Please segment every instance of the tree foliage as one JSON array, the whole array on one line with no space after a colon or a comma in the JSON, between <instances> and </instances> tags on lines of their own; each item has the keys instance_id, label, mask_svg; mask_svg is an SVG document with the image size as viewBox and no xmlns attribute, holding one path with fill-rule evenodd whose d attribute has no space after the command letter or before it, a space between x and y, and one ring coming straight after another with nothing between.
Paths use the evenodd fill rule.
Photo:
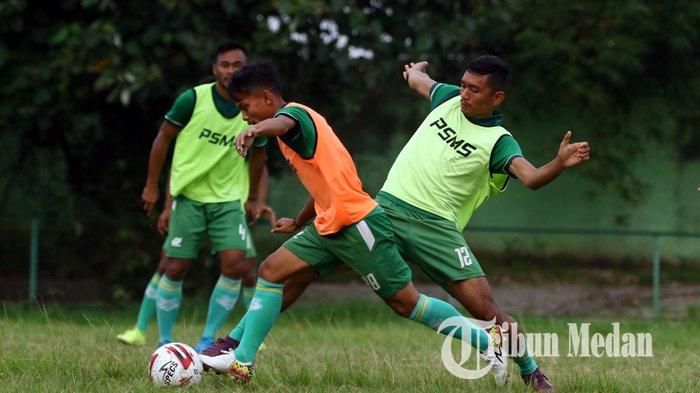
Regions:
<instances>
[{"instance_id":1,"label":"tree foliage","mask_svg":"<svg viewBox=\"0 0 700 393\"><path fill-rule=\"evenodd\" d=\"M625 2L453 1L193 1L162 0L157 2L97 0L71 0L36 6L30 1L9 0L0 4L0 63L4 104L0 108L6 152L0 166L3 209L12 198L31 199L36 213L99 214L119 215L134 208L145 172L146 155L159 121L177 92L207 74L213 48L230 39L248 45L256 57L271 60L281 72L288 96L322 108L354 151L378 152L391 134L410 132L422 115L421 102L405 92L399 75L403 62L428 59L435 79L456 82L468 58L487 52L506 58L512 71L508 109L515 118L546 118L558 113L572 114L573 122L587 125L597 156L588 170L591 176L614 183L627 196L639 181L628 168L629 158L639 154L650 139L673 139L680 159L696 158L699 141L692 130L698 119L698 31L700 7L697 2ZM608 168L615 167L619 176L612 180Z\"/></svg>"},{"instance_id":2,"label":"tree foliage","mask_svg":"<svg viewBox=\"0 0 700 393\"><path fill-rule=\"evenodd\" d=\"M486 53L502 56L512 69L505 109L509 125L557 123L576 128L594 145L594 159L583 171L602 185L606 184L634 203L644 194L637 191L643 181L632 169L633 162L658 141L670 145L679 164L699 157L700 137L693 127L700 121L700 59L697 54L700 41L700 3L689 1L664 2L622 1L617 2L400 0L341 1L165 0L147 2L131 0L69 0L40 4L26 0L7 0L0 3L0 87L3 96L0 114L4 152L0 157L0 216L116 219L143 217L137 203L146 173L147 155L162 117L178 93L209 73L213 50L222 42L233 41L249 46L254 58L270 60L281 74L287 97L315 106L329 118L351 150L374 168L386 168L394 156L386 151L413 130L425 113L425 103L409 92L400 76L404 62L428 59L433 78L456 84L468 59ZM139 243L146 224L142 218L134 228L116 226L110 238ZM115 259L136 260L144 266L148 259L134 249L118 255L101 255L102 267ZM128 270L115 268L108 270L115 282ZM58 235L50 242L61 248L66 238ZM88 244L64 252L78 256ZM63 231L84 231L79 224L64 227ZM370 174L370 183L381 184L381 176Z\"/></svg>"}]
</instances>

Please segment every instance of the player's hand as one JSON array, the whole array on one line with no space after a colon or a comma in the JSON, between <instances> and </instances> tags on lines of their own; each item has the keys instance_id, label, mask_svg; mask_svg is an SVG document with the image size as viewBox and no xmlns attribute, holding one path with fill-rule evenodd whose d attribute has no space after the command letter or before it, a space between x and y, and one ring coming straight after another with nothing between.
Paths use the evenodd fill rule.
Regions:
<instances>
[{"instance_id":1,"label":"player's hand","mask_svg":"<svg viewBox=\"0 0 700 393\"><path fill-rule=\"evenodd\" d=\"M564 168L567 168L578 165L583 162L589 160L590 156L590 147L588 142L583 142L569 143L573 132L567 131L562 140L559 149L557 157Z\"/></svg>"},{"instance_id":2,"label":"player's hand","mask_svg":"<svg viewBox=\"0 0 700 393\"><path fill-rule=\"evenodd\" d=\"M426 73L427 68L428 66L428 62L424 61L420 61L422 62L414 63L413 62L404 65L403 77L407 82L409 79L410 73L418 71L416 72Z\"/></svg>"},{"instance_id":3,"label":"player's hand","mask_svg":"<svg viewBox=\"0 0 700 393\"><path fill-rule=\"evenodd\" d=\"M235 139L235 144L237 152L244 158L247 154L248 150L252 145L255 135L253 127L249 127L249 128L242 132L237 135Z\"/></svg>"},{"instance_id":4,"label":"player's hand","mask_svg":"<svg viewBox=\"0 0 700 393\"><path fill-rule=\"evenodd\" d=\"M147 184L144 188L141 196L141 200L143 204L143 208L147 215L150 216L154 207L154 206L158 199L159 195L158 184Z\"/></svg>"},{"instance_id":5,"label":"player's hand","mask_svg":"<svg viewBox=\"0 0 700 393\"><path fill-rule=\"evenodd\" d=\"M261 204L257 200L253 199L248 199L244 205L245 212L251 224L255 222L259 219L261 212Z\"/></svg>"},{"instance_id":6,"label":"player's hand","mask_svg":"<svg viewBox=\"0 0 700 393\"><path fill-rule=\"evenodd\" d=\"M250 227L251 226L256 224L260 217L265 217L271 224L275 223L277 219L275 211L269 206L263 203L259 204L259 211L258 218L253 220L249 222Z\"/></svg>"},{"instance_id":7,"label":"player's hand","mask_svg":"<svg viewBox=\"0 0 700 393\"><path fill-rule=\"evenodd\" d=\"M171 213L171 209L165 208L161 213L158 219L156 226L158 233L162 235L166 235L168 231L169 225L169 221Z\"/></svg>"},{"instance_id":8,"label":"player's hand","mask_svg":"<svg viewBox=\"0 0 700 393\"><path fill-rule=\"evenodd\" d=\"M273 233L292 233L298 229L299 227L294 219L288 218L282 218L277 220L273 227L271 231Z\"/></svg>"}]
</instances>

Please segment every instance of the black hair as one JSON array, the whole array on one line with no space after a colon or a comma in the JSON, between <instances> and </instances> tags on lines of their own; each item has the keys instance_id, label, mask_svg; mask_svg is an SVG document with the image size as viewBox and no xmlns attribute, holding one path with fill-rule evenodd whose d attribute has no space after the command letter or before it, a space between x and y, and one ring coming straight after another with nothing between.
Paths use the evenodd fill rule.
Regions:
<instances>
[{"instance_id":1,"label":"black hair","mask_svg":"<svg viewBox=\"0 0 700 393\"><path fill-rule=\"evenodd\" d=\"M506 86L508 75L508 67L505 61L499 57L491 55L482 55L472 60L467 64L466 71L476 75L487 76L487 83L494 91L504 91Z\"/></svg>"},{"instance_id":2,"label":"black hair","mask_svg":"<svg viewBox=\"0 0 700 393\"><path fill-rule=\"evenodd\" d=\"M261 63L249 62L244 65L233 74L227 89L230 95L235 98L242 94L250 94L253 90L261 88L270 90L281 95L281 86L277 75L271 64L267 63Z\"/></svg>"},{"instance_id":3,"label":"black hair","mask_svg":"<svg viewBox=\"0 0 700 393\"><path fill-rule=\"evenodd\" d=\"M245 56L248 57L248 53L246 49L241 45L234 43L229 42L218 46L215 53L213 57L213 64L217 64L219 55L234 50L238 50L242 51Z\"/></svg>"}]
</instances>

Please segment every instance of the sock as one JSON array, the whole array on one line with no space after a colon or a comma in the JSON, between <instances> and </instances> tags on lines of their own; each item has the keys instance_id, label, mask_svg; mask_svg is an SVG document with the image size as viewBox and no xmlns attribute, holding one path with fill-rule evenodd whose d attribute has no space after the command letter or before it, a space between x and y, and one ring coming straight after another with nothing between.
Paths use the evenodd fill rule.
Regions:
<instances>
[{"instance_id":1,"label":"sock","mask_svg":"<svg viewBox=\"0 0 700 393\"><path fill-rule=\"evenodd\" d=\"M254 297L251 302L251 305L245 316L245 320L244 331L240 341L240 344L234 353L236 359L244 363L252 362L255 358L257 351L279 316L282 303L283 282L279 284L269 282L261 278L258 278Z\"/></svg>"},{"instance_id":2,"label":"sock","mask_svg":"<svg viewBox=\"0 0 700 393\"><path fill-rule=\"evenodd\" d=\"M535 358L530 357L527 347L525 349L525 354L521 357L512 357L513 361L518 365L521 375L525 375L533 373L538 367L534 359Z\"/></svg>"},{"instance_id":3,"label":"sock","mask_svg":"<svg viewBox=\"0 0 700 393\"><path fill-rule=\"evenodd\" d=\"M157 271L147 285L139 310L136 324L136 328L142 332L146 331L150 322L155 314L156 310L156 300L158 285L161 275Z\"/></svg>"},{"instance_id":4,"label":"sock","mask_svg":"<svg viewBox=\"0 0 700 393\"><path fill-rule=\"evenodd\" d=\"M237 326L230 332L229 337L239 342L241 341L245 329L247 318L247 311L246 313L239 322Z\"/></svg>"},{"instance_id":5,"label":"sock","mask_svg":"<svg viewBox=\"0 0 700 393\"><path fill-rule=\"evenodd\" d=\"M242 304L246 311L249 307L255 292L255 286L247 287L242 285L241 290L241 298Z\"/></svg>"},{"instance_id":6,"label":"sock","mask_svg":"<svg viewBox=\"0 0 700 393\"><path fill-rule=\"evenodd\" d=\"M157 292L156 304L158 328L160 340L168 340L172 341L172 331L175 323L182 299L182 281L173 281L164 275L160 280Z\"/></svg>"},{"instance_id":7,"label":"sock","mask_svg":"<svg viewBox=\"0 0 700 393\"><path fill-rule=\"evenodd\" d=\"M426 296L421 294L419 300L411 314L410 319L421 323L436 331L437 331L441 323L448 318L456 316L463 318L463 326L469 327L469 334L465 335L462 329L456 329L454 337L461 339L468 342L478 350L483 351L487 349L489 344L489 337L487 332L483 329L475 325L461 315L453 306L448 303L438 299ZM449 333L448 328L445 328L439 333L447 335ZM467 336L468 339L462 338Z\"/></svg>"},{"instance_id":8,"label":"sock","mask_svg":"<svg viewBox=\"0 0 700 393\"><path fill-rule=\"evenodd\" d=\"M231 279L221 275L218 280L211 294L206 322L202 336L208 338L212 339L223 323L227 320L237 301L240 290L240 279Z\"/></svg>"}]
</instances>

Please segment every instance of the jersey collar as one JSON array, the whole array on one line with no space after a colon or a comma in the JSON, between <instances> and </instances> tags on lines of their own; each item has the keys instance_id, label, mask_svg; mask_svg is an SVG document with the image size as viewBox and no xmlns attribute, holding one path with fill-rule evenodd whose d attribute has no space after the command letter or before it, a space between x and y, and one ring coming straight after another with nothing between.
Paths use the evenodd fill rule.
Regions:
<instances>
[{"instance_id":1,"label":"jersey collar","mask_svg":"<svg viewBox=\"0 0 700 393\"><path fill-rule=\"evenodd\" d=\"M486 118L477 118L469 117L465 116L466 119L472 123L484 127L488 127L501 126L503 122L503 114L495 110L491 116Z\"/></svg>"}]
</instances>

